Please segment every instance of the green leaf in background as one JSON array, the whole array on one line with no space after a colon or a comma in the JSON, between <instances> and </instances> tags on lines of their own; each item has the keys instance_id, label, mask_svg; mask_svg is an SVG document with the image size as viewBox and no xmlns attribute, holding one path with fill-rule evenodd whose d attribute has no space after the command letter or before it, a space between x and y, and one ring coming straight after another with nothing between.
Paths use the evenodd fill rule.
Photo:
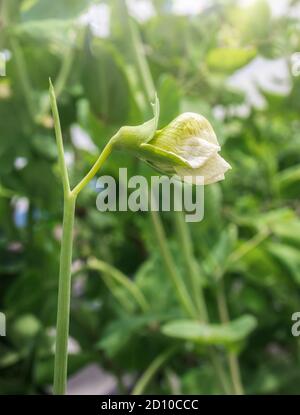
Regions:
<instances>
[{"instance_id":1,"label":"green leaf in background","mask_svg":"<svg viewBox=\"0 0 300 415\"><path fill-rule=\"evenodd\" d=\"M75 23L71 20L48 19L46 20L39 20L20 23L13 28L12 33L16 36L23 40L33 40L39 43L52 42L59 43L60 47L74 44L74 40L76 37L76 32L78 28Z\"/></svg>"},{"instance_id":2,"label":"green leaf in background","mask_svg":"<svg viewBox=\"0 0 300 415\"><path fill-rule=\"evenodd\" d=\"M148 314L132 316L124 315L117 320L111 322L106 328L101 335L101 340L97 343L96 347L110 359L112 359L120 366L130 370L148 365L155 355L155 349L157 352L168 343L166 338L161 336L159 330L159 325L161 321L166 322L170 317L170 315L162 315L154 313ZM149 354L144 352L149 347Z\"/></svg>"},{"instance_id":3,"label":"green leaf in background","mask_svg":"<svg viewBox=\"0 0 300 415\"><path fill-rule=\"evenodd\" d=\"M13 351L9 348L4 345L0 344L0 369L9 367L15 364L22 358L22 354L18 351L18 352Z\"/></svg>"},{"instance_id":4,"label":"green leaf in background","mask_svg":"<svg viewBox=\"0 0 300 415\"><path fill-rule=\"evenodd\" d=\"M208 54L206 60L208 67L213 70L221 72L230 73L244 66L248 63L255 57L256 53L256 49L251 47L249 48L239 48L219 47L211 50Z\"/></svg>"},{"instance_id":5,"label":"green leaf in background","mask_svg":"<svg viewBox=\"0 0 300 415\"><path fill-rule=\"evenodd\" d=\"M117 321L111 324L103 334L101 339L98 344L98 347L103 350L111 357L120 351L130 340L133 337L142 331L153 319L153 317L148 315L143 316L136 316L124 318Z\"/></svg>"},{"instance_id":6,"label":"green leaf in background","mask_svg":"<svg viewBox=\"0 0 300 415\"><path fill-rule=\"evenodd\" d=\"M94 3L94 0L50 0L24 0L21 9L22 13L22 20L33 20L56 19L68 19L76 17L87 9L90 4Z\"/></svg>"},{"instance_id":7,"label":"green leaf in background","mask_svg":"<svg viewBox=\"0 0 300 415\"><path fill-rule=\"evenodd\" d=\"M300 172L300 166L298 165L294 165L278 173L276 179L281 192L284 196L289 197L293 197L297 194L299 195Z\"/></svg>"},{"instance_id":8,"label":"green leaf in background","mask_svg":"<svg viewBox=\"0 0 300 415\"><path fill-rule=\"evenodd\" d=\"M52 136L48 135L36 135L32 137L32 145L38 156L39 156L52 161L56 161L57 159L57 149L55 145L55 143Z\"/></svg>"},{"instance_id":9,"label":"green leaf in background","mask_svg":"<svg viewBox=\"0 0 300 415\"><path fill-rule=\"evenodd\" d=\"M16 320L13 324L11 328L10 334L11 338L15 344L19 347L23 347L29 343L39 332L42 327L41 323L34 315L28 314L24 314Z\"/></svg>"},{"instance_id":10,"label":"green leaf in background","mask_svg":"<svg viewBox=\"0 0 300 415\"><path fill-rule=\"evenodd\" d=\"M225 270L228 258L234 249L238 239L237 231L237 227L233 224L232 224L223 230L217 242L212 249L208 250L205 260L203 264L203 268L207 274L209 276L213 275L214 277L219 278L222 276Z\"/></svg>"},{"instance_id":11,"label":"green leaf in background","mask_svg":"<svg viewBox=\"0 0 300 415\"><path fill-rule=\"evenodd\" d=\"M261 45L267 41L269 37L271 29L271 10L267 0L257 0L251 4L248 5L250 6L234 8L230 17L235 27L239 29L239 40L244 44L248 44Z\"/></svg>"},{"instance_id":12,"label":"green leaf in background","mask_svg":"<svg viewBox=\"0 0 300 415\"><path fill-rule=\"evenodd\" d=\"M191 320L177 320L169 322L162 327L162 333L168 336L184 340L191 341L198 344L209 345L214 345L233 346L234 344L243 340L254 330L257 324L255 318L249 315L245 315L232 321L226 325L218 324L206 324Z\"/></svg>"},{"instance_id":13,"label":"green leaf in background","mask_svg":"<svg viewBox=\"0 0 300 415\"><path fill-rule=\"evenodd\" d=\"M82 73L82 83L85 94L90 103L92 111L101 119L106 123L110 123L125 124L129 113L130 105L129 87L121 56L115 47L111 44L102 42L100 39L94 39L90 42L87 38L86 45L85 58Z\"/></svg>"},{"instance_id":14,"label":"green leaf in background","mask_svg":"<svg viewBox=\"0 0 300 415\"><path fill-rule=\"evenodd\" d=\"M300 260L299 249L285 244L272 242L273 243L268 243L267 248L270 253L287 269L298 284L300 284Z\"/></svg>"},{"instance_id":15,"label":"green leaf in background","mask_svg":"<svg viewBox=\"0 0 300 415\"><path fill-rule=\"evenodd\" d=\"M160 313L165 312L162 310L173 310L177 308L176 301L174 297L174 293L168 279L165 275L165 271L163 267L160 259L157 254L153 254L147 261L144 261L141 267L139 267L135 275L135 282L143 293L148 301L151 305L153 311ZM156 250L156 248L150 240L148 243ZM158 283L161 288L158 292L157 289Z\"/></svg>"},{"instance_id":16,"label":"green leaf in background","mask_svg":"<svg viewBox=\"0 0 300 415\"><path fill-rule=\"evenodd\" d=\"M192 368L189 370L185 371L184 375L181 377L182 389L182 393L187 395L192 394L198 395L200 389L202 394L209 395L218 394L222 394L222 390L219 384L214 381L215 375L214 371L211 365L207 364L202 364L196 368Z\"/></svg>"},{"instance_id":17,"label":"green leaf in background","mask_svg":"<svg viewBox=\"0 0 300 415\"><path fill-rule=\"evenodd\" d=\"M272 229L273 233L287 242L291 242L297 244L298 247L300 244L300 220L296 219L296 217L288 221L282 221L277 223L273 225Z\"/></svg>"},{"instance_id":18,"label":"green leaf in background","mask_svg":"<svg viewBox=\"0 0 300 415\"><path fill-rule=\"evenodd\" d=\"M174 119L180 112L180 103L181 93L180 88L174 78L167 74L163 74L159 80L158 95L160 102L160 108L159 127L164 127Z\"/></svg>"}]
</instances>

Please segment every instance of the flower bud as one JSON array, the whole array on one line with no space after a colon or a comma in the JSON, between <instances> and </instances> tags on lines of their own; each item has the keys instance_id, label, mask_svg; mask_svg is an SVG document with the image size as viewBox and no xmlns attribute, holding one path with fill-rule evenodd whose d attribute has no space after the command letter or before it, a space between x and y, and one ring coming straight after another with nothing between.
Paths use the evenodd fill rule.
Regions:
<instances>
[{"instance_id":1,"label":"flower bud","mask_svg":"<svg viewBox=\"0 0 300 415\"><path fill-rule=\"evenodd\" d=\"M170 175L175 175L181 180L195 184L199 183L196 177L203 177L204 184L210 184L225 179L225 172L232 167L218 154L221 148L218 142L214 131L211 125L206 118L198 114L189 112L181 114L163 129L157 131L157 126L159 114L159 105L157 97L154 107L154 115L153 119L139 126L133 127L122 127L115 137L115 145L121 149L125 149L131 151L138 157L143 160L162 173Z\"/></svg>"}]
</instances>

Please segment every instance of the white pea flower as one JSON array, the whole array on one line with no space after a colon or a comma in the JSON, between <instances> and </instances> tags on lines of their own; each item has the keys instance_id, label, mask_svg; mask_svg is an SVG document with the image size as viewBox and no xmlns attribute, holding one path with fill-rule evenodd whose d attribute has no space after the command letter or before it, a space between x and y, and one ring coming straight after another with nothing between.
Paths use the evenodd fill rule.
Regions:
<instances>
[{"instance_id":1,"label":"white pea flower","mask_svg":"<svg viewBox=\"0 0 300 415\"><path fill-rule=\"evenodd\" d=\"M218 154L221 149L214 131L208 120L204 117L198 114L190 112L184 113L177 117L163 129L157 131L157 126L159 107L158 100L156 100L154 114L154 118L141 126L133 127L122 127L116 137L116 146L122 148L132 151L136 156L142 159L159 171L165 174L171 175L175 175L180 179L187 182L195 184L199 183L198 178L202 176L204 184L210 184L224 179L226 171L232 167Z\"/></svg>"}]
</instances>

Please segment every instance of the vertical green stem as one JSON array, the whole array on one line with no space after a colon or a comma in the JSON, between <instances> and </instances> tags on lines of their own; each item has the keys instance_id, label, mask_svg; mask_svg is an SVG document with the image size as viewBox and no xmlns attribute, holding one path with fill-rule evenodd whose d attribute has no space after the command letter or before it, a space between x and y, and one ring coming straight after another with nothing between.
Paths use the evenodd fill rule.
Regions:
<instances>
[{"instance_id":1,"label":"vertical green stem","mask_svg":"<svg viewBox=\"0 0 300 415\"><path fill-rule=\"evenodd\" d=\"M244 390L241 378L239 363L238 358L235 353L229 351L228 356L228 361L232 380L234 389L236 395L244 395Z\"/></svg>"},{"instance_id":2,"label":"vertical green stem","mask_svg":"<svg viewBox=\"0 0 300 415\"><path fill-rule=\"evenodd\" d=\"M187 274L193 294L194 300L202 321L208 321L208 314L206 305L200 281L199 280L199 272L197 268L193 251L193 246L188 227L186 223L182 212L174 212L175 223L179 240L183 255L184 256L188 271Z\"/></svg>"},{"instance_id":3,"label":"vertical green stem","mask_svg":"<svg viewBox=\"0 0 300 415\"><path fill-rule=\"evenodd\" d=\"M174 285L179 301L187 313L189 315L193 317L195 314L195 310L192 301L182 280L178 272L169 249L166 239L166 237L163 226L159 217L158 212L153 210L151 213L151 217L162 258L171 280Z\"/></svg>"},{"instance_id":4,"label":"vertical green stem","mask_svg":"<svg viewBox=\"0 0 300 415\"><path fill-rule=\"evenodd\" d=\"M67 378L67 352L69 329L70 303L71 289L71 273L72 253L73 231L76 199L76 195L71 195L67 167L65 162L63 141L59 116L55 94L51 80L49 80L49 91L50 101L54 122L57 148L58 150L58 159L63 187L64 201L63 227L60 259L59 282L58 295L57 316L56 345L54 369L54 385L53 390L54 394L65 394Z\"/></svg>"},{"instance_id":5,"label":"vertical green stem","mask_svg":"<svg viewBox=\"0 0 300 415\"><path fill-rule=\"evenodd\" d=\"M230 372L233 386L235 394L240 395L244 395L244 390L241 378L239 363L236 354L232 352L228 352L227 358ZM226 298L224 290L224 285L223 278L221 278L218 283L217 292L217 300L220 318L223 324L227 324L230 320L229 315Z\"/></svg>"},{"instance_id":6,"label":"vertical green stem","mask_svg":"<svg viewBox=\"0 0 300 415\"><path fill-rule=\"evenodd\" d=\"M67 352L69 328L70 307L71 285L71 272L72 254L73 232L75 209L76 197L72 196L67 196L64 200L63 235L62 238L60 259L59 282L57 316L56 343L54 374L54 394L62 395L65 394L66 389L67 371Z\"/></svg>"},{"instance_id":7,"label":"vertical green stem","mask_svg":"<svg viewBox=\"0 0 300 415\"><path fill-rule=\"evenodd\" d=\"M63 230L61 248L59 278L57 317L56 345L54 371L54 394L65 395L67 379L67 364L68 352L67 348L68 344L70 311L71 283L71 271L72 255L73 233L76 199L79 193L89 182L95 175L110 154L112 149L112 138L108 143L90 170L74 189L71 192L69 181L68 173L64 155L64 148L60 122L55 93L50 79L49 94L54 123L61 179L63 185L64 201Z\"/></svg>"},{"instance_id":8,"label":"vertical green stem","mask_svg":"<svg viewBox=\"0 0 300 415\"><path fill-rule=\"evenodd\" d=\"M227 375L224 370L222 363L219 358L218 354L216 352L213 348L209 348L208 350L208 354L211 362L217 375L218 380L221 388L227 396L231 394L231 385Z\"/></svg>"},{"instance_id":9,"label":"vertical green stem","mask_svg":"<svg viewBox=\"0 0 300 415\"><path fill-rule=\"evenodd\" d=\"M137 28L131 17L127 13L130 34L132 41L136 63L139 70L139 75L144 86L147 99L150 103L154 97L155 87L145 53L145 51Z\"/></svg>"},{"instance_id":10,"label":"vertical green stem","mask_svg":"<svg viewBox=\"0 0 300 415\"><path fill-rule=\"evenodd\" d=\"M68 50L64 56L64 58L59 72L57 77L55 81L55 89L56 95L58 98L61 94L66 84L73 67L76 50L75 46L70 46L69 50Z\"/></svg>"}]
</instances>

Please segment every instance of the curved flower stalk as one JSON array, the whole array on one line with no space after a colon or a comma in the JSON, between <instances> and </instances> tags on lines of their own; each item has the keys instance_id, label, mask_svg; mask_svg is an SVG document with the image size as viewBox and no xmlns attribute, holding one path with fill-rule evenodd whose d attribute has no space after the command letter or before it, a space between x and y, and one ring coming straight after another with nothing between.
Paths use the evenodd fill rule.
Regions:
<instances>
[{"instance_id":1,"label":"curved flower stalk","mask_svg":"<svg viewBox=\"0 0 300 415\"><path fill-rule=\"evenodd\" d=\"M225 178L225 173L232 167L218 154L221 149L215 133L209 121L204 117L196 113L189 112L181 114L165 127L161 130L157 130L159 114L159 103L156 96L154 107L154 118L141 126L131 127L122 127L113 139L116 148L130 151L139 158L145 161L161 173L169 175L175 175L180 180L194 184L209 184L217 182ZM198 176L204 179L198 181Z\"/></svg>"}]
</instances>

